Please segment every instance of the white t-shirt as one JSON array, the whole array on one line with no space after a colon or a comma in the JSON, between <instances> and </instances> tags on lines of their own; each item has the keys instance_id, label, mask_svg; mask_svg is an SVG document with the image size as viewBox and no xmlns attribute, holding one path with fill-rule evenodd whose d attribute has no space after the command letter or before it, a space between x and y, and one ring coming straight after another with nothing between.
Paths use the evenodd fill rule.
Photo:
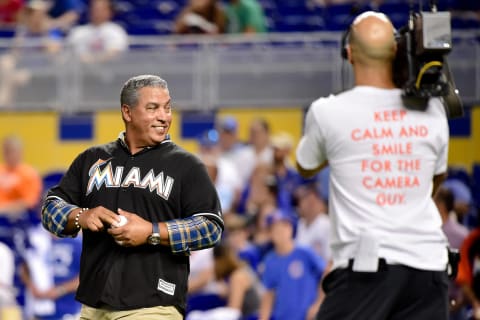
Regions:
<instances>
[{"instance_id":1,"label":"white t-shirt","mask_svg":"<svg viewBox=\"0 0 480 320\"><path fill-rule=\"evenodd\" d=\"M221 159L225 159L234 165L237 173L236 178L238 181L241 190L249 183L249 181L252 173L258 163L252 156L254 155L249 151L249 146L243 145L238 144L230 150L222 152Z\"/></svg>"},{"instance_id":2,"label":"white t-shirt","mask_svg":"<svg viewBox=\"0 0 480 320\"><path fill-rule=\"evenodd\" d=\"M388 263L401 264L424 270L445 270L447 261L446 239L441 230L441 218L431 197L434 175L446 172L449 136L447 119L441 102L437 99L430 99L429 106L425 112L408 110L403 107L400 89L382 89L364 86L359 86L335 96L319 99L313 103L307 114L305 132L297 149L297 160L304 169L314 169L327 160L330 167L329 213L332 224L332 252L334 268L347 265L348 259L355 257L360 236L365 235L373 236L378 245L378 256L386 259Z\"/></svg>"},{"instance_id":3,"label":"white t-shirt","mask_svg":"<svg viewBox=\"0 0 480 320\"><path fill-rule=\"evenodd\" d=\"M0 272L0 308L4 306L10 306L15 304L14 285L14 275L15 269L14 254L12 250L6 245L0 241L0 259L1 263Z\"/></svg>"},{"instance_id":4,"label":"white t-shirt","mask_svg":"<svg viewBox=\"0 0 480 320\"><path fill-rule=\"evenodd\" d=\"M311 248L320 256L326 261L329 261L331 256L330 243L330 222L329 217L325 214L319 214L315 219L310 225L307 225L305 219L299 219L296 232L296 236L295 240L297 244L307 246Z\"/></svg>"},{"instance_id":5,"label":"white t-shirt","mask_svg":"<svg viewBox=\"0 0 480 320\"><path fill-rule=\"evenodd\" d=\"M192 278L199 276L203 272L210 269L213 273L214 265L213 248L209 248L202 250L192 251L190 257L190 272L189 277ZM199 290L198 293L210 294L211 293L218 293L220 290L217 283L213 279L204 286L204 287Z\"/></svg>"},{"instance_id":6,"label":"white t-shirt","mask_svg":"<svg viewBox=\"0 0 480 320\"><path fill-rule=\"evenodd\" d=\"M74 52L78 54L93 53L102 53L112 51L125 51L128 47L128 36L125 30L118 24L111 22L107 22L97 26L90 24L75 27L71 30L68 38L68 42L73 48Z\"/></svg>"}]
</instances>

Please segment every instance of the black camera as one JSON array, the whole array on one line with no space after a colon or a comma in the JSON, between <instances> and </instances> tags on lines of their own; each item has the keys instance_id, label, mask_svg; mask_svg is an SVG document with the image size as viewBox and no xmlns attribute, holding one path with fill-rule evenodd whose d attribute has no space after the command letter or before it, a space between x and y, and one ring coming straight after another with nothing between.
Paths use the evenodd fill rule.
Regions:
<instances>
[{"instance_id":1,"label":"black camera","mask_svg":"<svg viewBox=\"0 0 480 320\"><path fill-rule=\"evenodd\" d=\"M430 11L415 12L412 4L410 9L408 24L399 30L396 36L397 40L397 55L393 67L394 81L397 86L403 90L402 97L407 108L418 110L425 110L430 97L438 97L442 99L448 118L463 117L463 105L454 82L446 57L452 48L450 12L437 11L435 1L430 1Z\"/></svg>"}]
</instances>

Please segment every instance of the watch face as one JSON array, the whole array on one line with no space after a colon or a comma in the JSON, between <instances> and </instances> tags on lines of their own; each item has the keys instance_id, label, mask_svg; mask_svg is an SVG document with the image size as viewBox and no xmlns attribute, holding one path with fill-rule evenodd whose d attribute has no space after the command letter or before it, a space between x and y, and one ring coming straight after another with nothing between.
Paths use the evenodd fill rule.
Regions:
<instances>
[{"instance_id":1,"label":"watch face","mask_svg":"<svg viewBox=\"0 0 480 320\"><path fill-rule=\"evenodd\" d=\"M150 245L156 245L160 244L160 235L156 233L152 234L148 237L148 240L147 240Z\"/></svg>"}]
</instances>

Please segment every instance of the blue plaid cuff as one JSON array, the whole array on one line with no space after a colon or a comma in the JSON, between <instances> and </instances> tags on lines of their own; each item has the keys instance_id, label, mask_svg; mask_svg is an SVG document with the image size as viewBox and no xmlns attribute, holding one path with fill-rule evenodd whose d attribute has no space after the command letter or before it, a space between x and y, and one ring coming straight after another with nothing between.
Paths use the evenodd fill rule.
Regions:
<instances>
[{"instance_id":1,"label":"blue plaid cuff","mask_svg":"<svg viewBox=\"0 0 480 320\"><path fill-rule=\"evenodd\" d=\"M67 235L63 234L63 230L64 230L68 222L68 217L71 211L79 207L65 202L65 201L59 198L54 197L46 200L44 205L42 209L42 226L49 231L59 237L73 237L77 234Z\"/></svg>"},{"instance_id":2,"label":"blue plaid cuff","mask_svg":"<svg viewBox=\"0 0 480 320\"><path fill-rule=\"evenodd\" d=\"M213 247L221 238L222 230L218 225L218 224L200 215L189 217L190 218L170 220L166 222L170 243L171 249L173 253L188 253L191 251Z\"/></svg>"}]
</instances>

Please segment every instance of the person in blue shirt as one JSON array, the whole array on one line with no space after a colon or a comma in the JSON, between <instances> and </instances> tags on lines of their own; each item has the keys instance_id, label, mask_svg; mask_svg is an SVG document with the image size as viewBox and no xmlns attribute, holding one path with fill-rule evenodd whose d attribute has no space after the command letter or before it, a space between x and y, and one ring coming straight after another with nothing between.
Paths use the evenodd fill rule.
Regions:
<instances>
[{"instance_id":1,"label":"person in blue shirt","mask_svg":"<svg viewBox=\"0 0 480 320\"><path fill-rule=\"evenodd\" d=\"M260 309L259 320L281 320L285 319L298 320L313 319L318 311L321 301L321 288L320 284L322 275L325 268L325 262L308 247L297 246L293 240L294 224L294 217L278 210L268 216L267 220L274 249L267 254L263 263L262 282L265 288L265 292L262 297Z\"/></svg>"},{"instance_id":2,"label":"person in blue shirt","mask_svg":"<svg viewBox=\"0 0 480 320\"><path fill-rule=\"evenodd\" d=\"M273 157L272 168L276 181L278 189L277 199L279 208L280 208L285 212L293 215L295 211L292 202L294 192L302 182L303 179L298 172L290 162L290 155L294 145L293 137L288 132L279 132L271 137L271 143L273 150Z\"/></svg>"},{"instance_id":3,"label":"person in blue shirt","mask_svg":"<svg viewBox=\"0 0 480 320\"><path fill-rule=\"evenodd\" d=\"M21 268L22 278L28 290L28 297L25 311L26 315L32 315L37 320L62 320L78 318L80 313L81 305L75 298L75 294L79 281L79 271L82 242L81 237L73 238L61 238L51 235L39 225L29 229L29 239L32 243L31 247L27 249L25 263Z\"/></svg>"},{"instance_id":4,"label":"person in blue shirt","mask_svg":"<svg viewBox=\"0 0 480 320\"><path fill-rule=\"evenodd\" d=\"M77 24L82 15L85 11L85 4L80 0L55 0L51 2L51 6L49 7L48 14L50 18L50 27L60 29L65 32L68 32L69 29L76 24Z\"/></svg>"},{"instance_id":5,"label":"person in blue shirt","mask_svg":"<svg viewBox=\"0 0 480 320\"><path fill-rule=\"evenodd\" d=\"M71 238L62 238L54 237L52 245L52 252L50 258L50 262L53 269L54 282L55 286L51 290L46 292L47 298L50 293L55 303L55 312L53 315L40 318L43 320L52 320L63 319L71 315L72 318L80 313L81 305L75 298L75 292L78 286L79 278L79 273L81 250L81 237Z\"/></svg>"}]
</instances>

